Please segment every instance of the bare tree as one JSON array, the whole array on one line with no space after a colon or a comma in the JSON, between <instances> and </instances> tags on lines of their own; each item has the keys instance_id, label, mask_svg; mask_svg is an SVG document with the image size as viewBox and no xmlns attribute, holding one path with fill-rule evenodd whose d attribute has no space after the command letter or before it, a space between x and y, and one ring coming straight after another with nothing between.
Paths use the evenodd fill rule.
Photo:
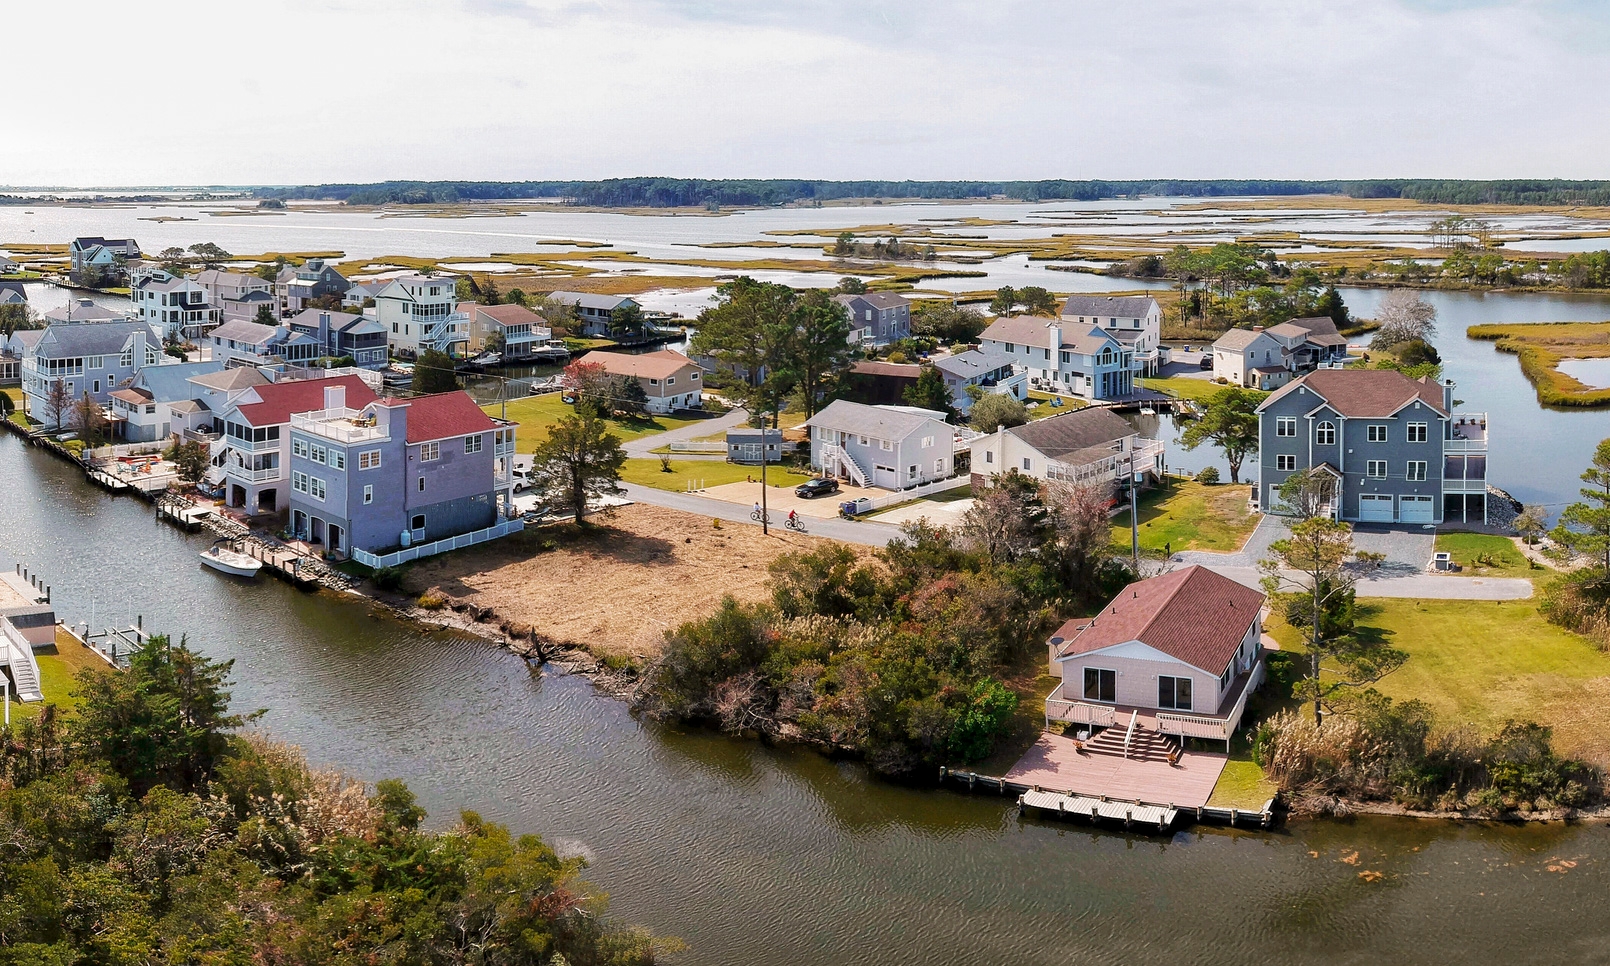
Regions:
<instances>
[{"instance_id":1,"label":"bare tree","mask_svg":"<svg viewBox=\"0 0 1610 966\"><path fill-rule=\"evenodd\" d=\"M1430 342L1435 336L1437 311L1435 307L1421 298L1418 292L1398 290L1388 294L1384 297L1378 310L1376 320L1380 325L1372 342L1372 348L1382 349L1415 339Z\"/></svg>"},{"instance_id":2,"label":"bare tree","mask_svg":"<svg viewBox=\"0 0 1610 966\"><path fill-rule=\"evenodd\" d=\"M71 395L66 384L63 380L58 379L49 384L44 404L45 413L52 428L58 430L63 427L65 418L69 413L73 403Z\"/></svg>"}]
</instances>

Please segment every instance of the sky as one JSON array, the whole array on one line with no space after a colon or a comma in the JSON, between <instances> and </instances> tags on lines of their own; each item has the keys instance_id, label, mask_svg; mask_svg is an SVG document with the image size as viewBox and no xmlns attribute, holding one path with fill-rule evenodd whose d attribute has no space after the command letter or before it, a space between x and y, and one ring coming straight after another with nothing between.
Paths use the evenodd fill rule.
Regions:
<instances>
[{"instance_id":1,"label":"sky","mask_svg":"<svg viewBox=\"0 0 1610 966\"><path fill-rule=\"evenodd\" d=\"M1601 99L1610 82L1610 2L1455 0L909 0L337 0L4 2L0 22L8 52L4 98L18 102L0 139L0 186L71 186L299 184L388 180L548 180L635 176L883 179L1527 177L1610 178L1610 116Z\"/></svg>"}]
</instances>

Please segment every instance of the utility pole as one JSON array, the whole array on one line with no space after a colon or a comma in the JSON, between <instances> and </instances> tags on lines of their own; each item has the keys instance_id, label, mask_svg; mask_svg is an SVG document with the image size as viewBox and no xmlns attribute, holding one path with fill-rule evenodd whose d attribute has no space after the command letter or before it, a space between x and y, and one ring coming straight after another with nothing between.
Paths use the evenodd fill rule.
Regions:
<instances>
[{"instance_id":1,"label":"utility pole","mask_svg":"<svg viewBox=\"0 0 1610 966\"><path fill-rule=\"evenodd\" d=\"M767 507L767 430L765 414L763 410L759 415L759 421L761 433L760 442L762 476L761 483L762 488L761 497L761 519L763 535L769 535L769 515Z\"/></svg>"},{"instance_id":2,"label":"utility pole","mask_svg":"<svg viewBox=\"0 0 1610 966\"><path fill-rule=\"evenodd\" d=\"M1138 535L1138 517L1136 483L1134 467L1134 449L1132 443L1129 452L1129 478L1128 482L1132 538L1132 554L1134 570L1138 578L1140 574Z\"/></svg>"}]
</instances>

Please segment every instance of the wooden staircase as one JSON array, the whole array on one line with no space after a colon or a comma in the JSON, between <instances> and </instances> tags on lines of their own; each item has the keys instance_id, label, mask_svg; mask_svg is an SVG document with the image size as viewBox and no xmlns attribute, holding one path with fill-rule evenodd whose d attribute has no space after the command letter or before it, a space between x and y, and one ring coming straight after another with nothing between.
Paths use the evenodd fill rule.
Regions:
<instances>
[{"instance_id":1,"label":"wooden staircase","mask_svg":"<svg viewBox=\"0 0 1610 966\"><path fill-rule=\"evenodd\" d=\"M1132 735L1128 736L1128 758L1132 760L1166 762L1170 754L1179 754L1181 750L1178 740L1173 736L1163 734L1137 725ZM1125 757L1126 727L1118 725L1105 729L1084 744L1085 749L1088 753Z\"/></svg>"}]
</instances>

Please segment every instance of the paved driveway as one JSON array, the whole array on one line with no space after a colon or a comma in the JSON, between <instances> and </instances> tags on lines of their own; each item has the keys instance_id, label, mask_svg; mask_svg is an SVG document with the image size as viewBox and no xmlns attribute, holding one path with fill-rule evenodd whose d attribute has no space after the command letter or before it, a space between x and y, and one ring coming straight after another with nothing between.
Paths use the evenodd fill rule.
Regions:
<instances>
[{"instance_id":1,"label":"paved driveway","mask_svg":"<svg viewBox=\"0 0 1610 966\"><path fill-rule=\"evenodd\" d=\"M1371 525L1354 525L1354 546L1361 551L1381 553L1386 556L1375 579L1393 576L1406 576L1424 573L1432 561L1435 543L1435 528L1394 529Z\"/></svg>"},{"instance_id":2,"label":"paved driveway","mask_svg":"<svg viewBox=\"0 0 1610 966\"><path fill-rule=\"evenodd\" d=\"M680 428L627 441L621 445L630 457L639 458L652 456L652 450L676 442L683 442L725 431L746 424L749 417L748 412L740 407L736 407L726 413L713 419L701 420ZM706 457L696 454L677 454L677 459L706 458L725 461L725 454L710 454Z\"/></svg>"}]
</instances>

